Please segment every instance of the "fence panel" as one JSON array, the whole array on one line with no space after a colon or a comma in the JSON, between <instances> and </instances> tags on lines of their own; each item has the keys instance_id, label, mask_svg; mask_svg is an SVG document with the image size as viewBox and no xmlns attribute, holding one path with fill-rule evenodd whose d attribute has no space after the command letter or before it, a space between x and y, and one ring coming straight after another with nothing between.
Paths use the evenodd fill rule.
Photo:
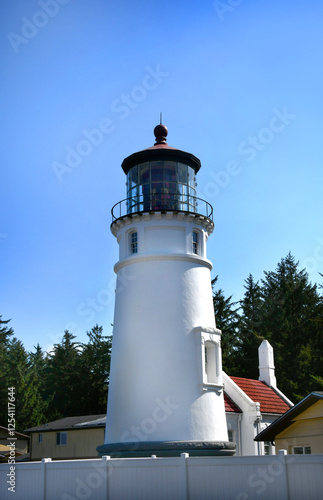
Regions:
<instances>
[{"instance_id":1,"label":"fence panel","mask_svg":"<svg viewBox=\"0 0 323 500\"><path fill-rule=\"evenodd\" d=\"M262 500L286 500L286 493L285 468L277 456L269 457L232 457L234 460L230 458L190 458L188 461L188 469L190 500L197 500L200 498L207 500L230 500L234 499L239 500L257 500L261 497Z\"/></svg>"},{"instance_id":2,"label":"fence panel","mask_svg":"<svg viewBox=\"0 0 323 500\"><path fill-rule=\"evenodd\" d=\"M287 469L287 477L289 493L289 497L291 500L295 499L300 500L315 500L323 497L323 455L318 455L315 454L311 455L286 455Z\"/></svg>"},{"instance_id":3,"label":"fence panel","mask_svg":"<svg viewBox=\"0 0 323 500\"><path fill-rule=\"evenodd\" d=\"M182 468L185 467L185 460L178 458L156 458L152 459L136 459L120 460L121 464L118 463L119 459L111 461L111 469L109 489L109 499L136 500L185 500L186 498L184 483L186 479L182 474Z\"/></svg>"},{"instance_id":4,"label":"fence panel","mask_svg":"<svg viewBox=\"0 0 323 500\"><path fill-rule=\"evenodd\" d=\"M170 458L143 458L111 459L107 457L99 459L56 461L45 459L40 462L15 463L15 494L8 490L10 466L6 464L0 464L0 500L33 500L201 500L289 500L318 500L322 499L323 483L323 455L287 455L281 450L278 455L255 457L190 457L186 454Z\"/></svg>"}]
</instances>

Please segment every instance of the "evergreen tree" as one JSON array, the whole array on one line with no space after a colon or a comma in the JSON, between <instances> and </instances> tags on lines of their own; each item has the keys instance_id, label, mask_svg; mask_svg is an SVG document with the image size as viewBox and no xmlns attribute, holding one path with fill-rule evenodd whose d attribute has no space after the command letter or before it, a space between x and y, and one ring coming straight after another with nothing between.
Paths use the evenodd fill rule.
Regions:
<instances>
[{"instance_id":1,"label":"evergreen tree","mask_svg":"<svg viewBox=\"0 0 323 500\"><path fill-rule=\"evenodd\" d=\"M11 339L14 333L12 328L8 326L9 320L2 320L2 316L0 316L0 364L1 368L0 373L0 425L7 427L8 421L8 387L12 387L13 378L11 373L8 361L9 350Z\"/></svg>"},{"instance_id":2,"label":"evergreen tree","mask_svg":"<svg viewBox=\"0 0 323 500\"><path fill-rule=\"evenodd\" d=\"M222 332L221 340L223 369L230 375L237 375L238 368L236 359L237 355L237 350L239 345L239 341L237 333L238 319L237 308L234 308L237 303L231 302L232 296L225 298L224 294L222 289L214 290L218 278L217 276L211 281L213 292L213 302L216 325Z\"/></svg>"},{"instance_id":3,"label":"evergreen tree","mask_svg":"<svg viewBox=\"0 0 323 500\"><path fill-rule=\"evenodd\" d=\"M322 337L323 301L317 291L317 286L310 283L306 271L298 269L298 264L290 252L285 258L281 260L274 272L265 272L265 278L262 282L262 296L263 300L261 324L261 335L271 343L274 349L276 373L280 389L290 398L296 402L313 390L318 390L319 378L315 378L321 376L322 362Z\"/></svg>"},{"instance_id":4,"label":"evergreen tree","mask_svg":"<svg viewBox=\"0 0 323 500\"><path fill-rule=\"evenodd\" d=\"M48 410L52 397L46 397L46 374L47 358L44 354L39 344L35 347L35 352L30 352L28 356L29 364L29 377L35 389L33 396L35 411L33 417L33 424L28 426L29 427L39 425L47 421Z\"/></svg>"},{"instance_id":5,"label":"evergreen tree","mask_svg":"<svg viewBox=\"0 0 323 500\"><path fill-rule=\"evenodd\" d=\"M261 295L261 289L257 281L256 283L251 273L245 281L245 290L244 298L240 301L241 311L239 315L239 321L238 325L239 333L239 344L236 357L239 372L239 376L249 378L258 379L259 374L258 365L258 348L264 338L261 334L262 312L262 307L263 303Z\"/></svg>"},{"instance_id":6,"label":"evergreen tree","mask_svg":"<svg viewBox=\"0 0 323 500\"><path fill-rule=\"evenodd\" d=\"M35 352L30 352L29 355L29 361L30 365L37 374L41 380L44 376L46 367L46 358L42 349L38 343L35 347L34 345Z\"/></svg>"},{"instance_id":7,"label":"evergreen tree","mask_svg":"<svg viewBox=\"0 0 323 500\"><path fill-rule=\"evenodd\" d=\"M82 410L83 414L97 414L106 412L110 365L112 337L104 336L102 327L97 325L87 332L89 338L89 342L83 345L81 357L81 378L80 382L82 385Z\"/></svg>"},{"instance_id":8,"label":"evergreen tree","mask_svg":"<svg viewBox=\"0 0 323 500\"><path fill-rule=\"evenodd\" d=\"M1 365L0 386L1 396L0 421L2 426L8 427L8 387L14 387L15 407L15 426L17 431L22 431L28 427L36 425L44 419L44 410L47 405L43 403L39 388L39 384L35 378L30 366L28 359L28 355L21 341L14 337L13 329L7 326L9 320L3 322L0 316L0 355Z\"/></svg>"},{"instance_id":9,"label":"evergreen tree","mask_svg":"<svg viewBox=\"0 0 323 500\"><path fill-rule=\"evenodd\" d=\"M45 394L46 399L50 400L48 412L51 420L57 419L69 416L79 415L83 415L81 401L82 397L81 382L81 365L80 361L81 355L81 344L73 341L76 337L68 331L65 331L61 344L55 344L53 349L49 356L46 371L46 383Z\"/></svg>"}]
</instances>

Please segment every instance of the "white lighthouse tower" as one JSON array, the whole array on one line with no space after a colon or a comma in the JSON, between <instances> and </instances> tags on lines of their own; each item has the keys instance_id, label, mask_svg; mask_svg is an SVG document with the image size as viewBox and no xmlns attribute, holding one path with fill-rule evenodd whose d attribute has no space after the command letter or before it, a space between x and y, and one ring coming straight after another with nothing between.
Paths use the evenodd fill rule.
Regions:
<instances>
[{"instance_id":1,"label":"white lighthouse tower","mask_svg":"<svg viewBox=\"0 0 323 500\"><path fill-rule=\"evenodd\" d=\"M119 245L119 260L114 267L117 278L114 325L105 442L98 450L99 455L122 456L173 456L187 451L191 455L230 455L234 453L234 444L228 442L224 405L220 338L222 332L216 328L212 298L210 272L212 265L205 254L208 236L213 232L212 206L196 197L196 175L200 167L200 160L191 154L168 146L166 142L167 128L161 124L154 129L156 141L154 146L131 155L123 161L122 167L127 177L127 198L113 206L111 230Z\"/></svg>"}]
</instances>

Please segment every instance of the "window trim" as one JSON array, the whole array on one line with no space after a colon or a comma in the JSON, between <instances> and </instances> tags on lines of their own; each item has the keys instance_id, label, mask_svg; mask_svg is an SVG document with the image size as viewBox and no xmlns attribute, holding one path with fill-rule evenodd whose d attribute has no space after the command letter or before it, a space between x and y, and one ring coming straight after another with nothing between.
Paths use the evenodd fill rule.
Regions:
<instances>
[{"instance_id":1,"label":"window trim","mask_svg":"<svg viewBox=\"0 0 323 500\"><path fill-rule=\"evenodd\" d=\"M204 347L205 356L204 361L206 380L206 384L216 384L219 378L218 373L217 359L218 361L218 343L212 340L205 340Z\"/></svg>"},{"instance_id":2,"label":"window trim","mask_svg":"<svg viewBox=\"0 0 323 500\"><path fill-rule=\"evenodd\" d=\"M198 337L197 343L198 342L200 351L199 358L200 384L199 384L201 392L212 390L215 391L223 391L222 369L221 348L220 338L221 340L221 331L216 328L200 327L195 327L194 331ZM206 349L209 345L213 349L207 353L207 362L210 363L210 356L214 358L212 378L208 377L206 365Z\"/></svg>"},{"instance_id":3,"label":"window trim","mask_svg":"<svg viewBox=\"0 0 323 500\"><path fill-rule=\"evenodd\" d=\"M43 433L41 432L42 433L38 433L38 444L42 444L43 442Z\"/></svg>"}]
</instances>

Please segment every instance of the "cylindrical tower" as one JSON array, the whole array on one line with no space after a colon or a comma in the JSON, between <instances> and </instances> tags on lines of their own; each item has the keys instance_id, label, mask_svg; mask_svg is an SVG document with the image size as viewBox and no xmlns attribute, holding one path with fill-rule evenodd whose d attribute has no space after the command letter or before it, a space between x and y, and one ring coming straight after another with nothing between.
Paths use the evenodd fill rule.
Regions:
<instances>
[{"instance_id":1,"label":"cylindrical tower","mask_svg":"<svg viewBox=\"0 0 323 500\"><path fill-rule=\"evenodd\" d=\"M186 451L193 455L233 455L234 445L228 442L223 393L220 338L222 333L215 326L210 273L212 265L206 256L206 241L213 230L212 207L207 202L196 197L196 175L201 166L199 159L191 154L168 146L166 142L167 128L159 124L154 130L156 141L154 146L127 157L121 165L127 177L127 198L113 206L111 230L119 243L119 260L115 266L117 278L114 324L105 443L97 448L100 455L123 456L170 456Z\"/></svg>"}]
</instances>

